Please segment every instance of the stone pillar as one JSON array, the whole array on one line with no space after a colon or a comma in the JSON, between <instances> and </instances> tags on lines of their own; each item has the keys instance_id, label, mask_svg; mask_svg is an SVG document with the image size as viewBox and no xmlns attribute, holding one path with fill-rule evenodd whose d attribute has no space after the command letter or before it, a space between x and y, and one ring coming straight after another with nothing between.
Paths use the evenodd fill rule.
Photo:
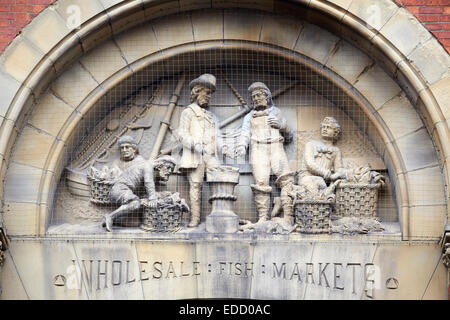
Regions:
<instances>
[{"instance_id":1,"label":"stone pillar","mask_svg":"<svg viewBox=\"0 0 450 320\"><path fill-rule=\"evenodd\" d=\"M237 198L234 194L234 188L239 182L239 169L231 166L220 166L222 167L212 168L207 170L207 181L209 184L212 195L209 200L212 205L212 210L210 215L206 219L206 231L212 233L234 233L238 230L239 222L239 218L233 211L233 202L237 200Z\"/></svg>"}]
</instances>

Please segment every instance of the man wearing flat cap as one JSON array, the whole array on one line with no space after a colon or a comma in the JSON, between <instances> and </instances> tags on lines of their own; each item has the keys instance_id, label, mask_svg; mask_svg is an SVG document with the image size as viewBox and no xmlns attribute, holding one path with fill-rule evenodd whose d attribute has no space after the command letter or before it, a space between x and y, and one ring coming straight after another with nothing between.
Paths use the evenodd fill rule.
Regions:
<instances>
[{"instance_id":1,"label":"man wearing flat cap","mask_svg":"<svg viewBox=\"0 0 450 320\"><path fill-rule=\"evenodd\" d=\"M201 196L203 180L206 169L219 166L219 162L217 156L217 135L219 128L218 120L216 116L208 110L211 94L216 90L216 77L210 74L204 74L190 82L191 98L191 102L181 114L178 132L183 149L180 164L180 168L187 171L190 188L189 192L191 211L191 219L188 227L196 227L200 222Z\"/></svg>"},{"instance_id":2,"label":"man wearing flat cap","mask_svg":"<svg viewBox=\"0 0 450 320\"><path fill-rule=\"evenodd\" d=\"M245 155L247 149L249 146L250 158L255 184L251 185L255 199L255 203L259 219L258 223L269 219L270 199L272 188L269 184L271 171L278 177L276 183L280 186L281 190L280 198L284 213L284 219L292 225L294 221L293 216L293 208L292 199L287 195L290 189L290 185L294 183L294 172L290 171L286 154L283 147L283 143L292 139L292 134L288 128L286 120L282 115L280 109L273 105L272 96L268 87L263 82L255 82L249 86L248 91L251 96L254 109L244 117L241 133L241 137L236 150L236 154L240 157Z\"/></svg>"}]
</instances>

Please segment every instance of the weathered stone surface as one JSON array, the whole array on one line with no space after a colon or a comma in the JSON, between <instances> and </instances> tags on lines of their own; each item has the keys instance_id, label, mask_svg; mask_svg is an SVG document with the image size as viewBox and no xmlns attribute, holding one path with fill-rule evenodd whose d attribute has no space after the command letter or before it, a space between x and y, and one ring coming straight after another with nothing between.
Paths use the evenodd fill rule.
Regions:
<instances>
[{"instance_id":1,"label":"weathered stone surface","mask_svg":"<svg viewBox=\"0 0 450 320\"><path fill-rule=\"evenodd\" d=\"M137 255L140 266L140 278L143 294L145 299L187 299L198 298L197 290L199 279L206 276L207 271L205 267L205 261L203 261L196 256L195 248L195 244L187 242L179 242L169 243L160 241L156 242L136 241L136 247Z\"/></svg>"},{"instance_id":2,"label":"weathered stone surface","mask_svg":"<svg viewBox=\"0 0 450 320\"><path fill-rule=\"evenodd\" d=\"M152 22L159 48L163 49L190 42L194 41L191 20L188 15L183 14L178 15L180 16L172 17L167 17L161 18Z\"/></svg>"},{"instance_id":3,"label":"weathered stone surface","mask_svg":"<svg viewBox=\"0 0 450 320\"><path fill-rule=\"evenodd\" d=\"M99 85L90 74L78 63L76 63L56 80L51 86L51 90L61 98L67 103L76 108L83 99L94 89Z\"/></svg>"},{"instance_id":4,"label":"weathered stone surface","mask_svg":"<svg viewBox=\"0 0 450 320\"><path fill-rule=\"evenodd\" d=\"M25 300L30 298L24 288L18 273L17 274L16 268L8 250L5 255L5 259L2 268L1 276L0 276L2 288L11 288L11 290L2 290L1 299L4 300Z\"/></svg>"},{"instance_id":5,"label":"weathered stone surface","mask_svg":"<svg viewBox=\"0 0 450 320\"><path fill-rule=\"evenodd\" d=\"M448 90L448 89L450 85L450 77L447 77L434 84L430 87L431 91L436 99L443 114L445 119L450 119L450 90Z\"/></svg>"},{"instance_id":6,"label":"weathered stone surface","mask_svg":"<svg viewBox=\"0 0 450 320\"><path fill-rule=\"evenodd\" d=\"M18 38L5 50L0 59L0 66L4 72L9 74L13 77L18 81L23 82L43 57L44 53L38 49L28 40L22 37L20 42Z\"/></svg>"},{"instance_id":7,"label":"weathered stone surface","mask_svg":"<svg viewBox=\"0 0 450 320\"><path fill-rule=\"evenodd\" d=\"M39 187L43 170L37 168L12 162L10 165L7 172L5 180L4 198L6 201L21 202L26 202L37 203Z\"/></svg>"},{"instance_id":8,"label":"weathered stone surface","mask_svg":"<svg viewBox=\"0 0 450 320\"><path fill-rule=\"evenodd\" d=\"M130 64L135 61L158 50L159 50L154 32L151 25L147 24L147 25L138 27L131 30L128 30L115 37L116 42L126 59Z\"/></svg>"},{"instance_id":9,"label":"weathered stone surface","mask_svg":"<svg viewBox=\"0 0 450 320\"><path fill-rule=\"evenodd\" d=\"M48 52L61 40L69 33L69 29L67 26L67 21L63 19L55 10L54 7L50 7L34 18L30 24L24 28L23 32L27 38L43 52Z\"/></svg>"},{"instance_id":10,"label":"weathered stone surface","mask_svg":"<svg viewBox=\"0 0 450 320\"><path fill-rule=\"evenodd\" d=\"M406 8L400 8L380 30L380 33L393 43L394 46L398 49L407 57L415 47L422 43L426 42L431 36L430 32L424 27L421 24Z\"/></svg>"},{"instance_id":11,"label":"weathered stone surface","mask_svg":"<svg viewBox=\"0 0 450 320\"><path fill-rule=\"evenodd\" d=\"M385 103L390 100L401 92L401 88L378 66L373 66L368 70L359 75L355 84L354 85L365 97L373 106L376 110L380 107Z\"/></svg>"},{"instance_id":12,"label":"weathered stone surface","mask_svg":"<svg viewBox=\"0 0 450 320\"><path fill-rule=\"evenodd\" d=\"M180 5L179 1L161 1L147 0L143 0L145 16L148 19L153 19L164 16L176 13L180 11Z\"/></svg>"},{"instance_id":13,"label":"weathered stone surface","mask_svg":"<svg viewBox=\"0 0 450 320\"><path fill-rule=\"evenodd\" d=\"M428 205L422 206L414 206L410 208L410 237L417 240L438 240L441 236L445 225L446 205ZM439 201L444 202L437 198L435 201ZM414 199L418 203L417 198ZM424 200L422 197L422 202L422 204ZM433 192L431 189L429 192Z\"/></svg>"},{"instance_id":14,"label":"weathered stone surface","mask_svg":"<svg viewBox=\"0 0 450 320\"><path fill-rule=\"evenodd\" d=\"M105 10L103 6L99 0L61 0L56 7L56 11L60 14L64 21L72 21L72 22L68 29L75 29L88 20L99 13ZM76 23L77 17L75 16L78 12L80 13L79 18L79 24Z\"/></svg>"},{"instance_id":15,"label":"weathered stone surface","mask_svg":"<svg viewBox=\"0 0 450 320\"><path fill-rule=\"evenodd\" d=\"M0 73L0 84L3 89L0 92L0 117L4 117L8 111L10 105L16 93L20 87L20 83L9 75L2 73Z\"/></svg>"},{"instance_id":16,"label":"weathered stone surface","mask_svg":"<svg viewBox=\"0 0 450 320\"><path fill-rule=\"evenodd\" d=\"M363 71L366 68L372 64L372 60L366 55L348 43L344 41L340 41L335 47L328 60L325 65L334 71L349 82L350 84L354 83Z\"/></svg>"},{"instance_id":17,"label":"weathered stone surface","mask_svg":"<svg viewBox=\"0 0 450 320\"><path fill-rule=\"evenodd\" d=\"M208 40L223 39L223 11L219 10L210 10L206 11L193 11L191 17L194 36L194 41L201 41Z\"/></svg>"},{"instance_id":18,"label":"weathered stone surface","mask_svg":"<svg viewBox=\"0 0 450 320\"><path fill-rule=\"evenodd\" d=\"M39 168L44 168L45 163L52 145L56 138L46 133L40 132L34 128L30 127L26 127L21 133L17 142L16 148L12 157L12 160L17 162L23 164Z\"/></svg>"},{"instance_id":19,"label":"weathered stone surface","mask_svg":"<svg viewBox=\"0 0 450 320\"><path fill-rule=\"evenodd\" d=\"M263 21L264 16L260 13L254 13L250 14L247 12L237 12L228 10L224 10L224 39L237 39L254 41L258 41L260 37L261 25Z\"/></svg>"},{"instance_id":20,"label":"weathered stone surface","mask_svg":"<svg viewBox=\"0 0 450 320\"><path fill-rule=\"evenodd\" d=\"M444 177L439 166L432 167L413 171L407 173L407 179L409 194L409 202L411 206L428 205L445 205L445 196L443 190Z\"/></svg>"},{"instance_id":21,"label":"weathered stone surface","mask_svg":"<svg viewBox=\"0 0 450 320\"><path fill-rule=\"evenodd\" d=\"M394 139L398 138L417 130L423 126L423 124L417 112L413 107L407 98L403 95L394 98L384 104L378 111L379 114L393 135Z\"/></svg>"},{"instance_id":22,"label":"weathered stone surface","mask_svg":"<svg viewBox=\"0 0 450 320\"><path fill-rule=\"evenodd\" d=\"M348 11L352 13L368 24L374 29L379 30L391 17L400 8L393 1L387 0L383 0L375 2L368 0L361 0L354 2L349 6Z\"/></svg>"},{"instance_id":23,"label":"weathered stone surface","mask_svg":"<svg viewBox=\"0 0 450 320\"><path fill-rule=\"evenodd\" d=\"M39 206L34 203L12 202L5 202L3 208L4 212L3 216L4 220L4 224L6 228L9 235L35 235L37 231L38 221Z\"/></svg>"},{"instance_id":24,"label":"weathered stone surface","mask_svg":"<svg viewBox=\"0 0 450 320\"><path fill-rule=\"evenodd\" d=\"M310 23L306 23L301 31L300 35L298 39L294 50L299 52L317 61L322 64L326 63L327 59L334 48L339 39L338 37L329 32Z\"/></svg>"},{"instance_id":25,"label":"weathered stone surface","mask_svg":"<svg viewBox=\"0 0 450 320\"><path fill-rule=\"evenodd\" d=\"M269 43L281 46L290 49L294 48L299 34L302 29L303 25L302 21L294 18L279 16L271 16L271 15L264 18L260 37L260 41Z\"/></svg>"},{"instance_id":26,"label":"weathered stone surface","mask_svg":"<svg viewBox=\"0 0 450 320\"><path fill-rule=\"evenodd\" d=\"M424 300L433 300L446 299L442 294L447 288L446 284L447 278L447 269L443 263L438 263L436 270L435 270L422 298Z\"/></svg>"},{"instance_id":27,"label":"weathered stone surface","mask_svg":"<svg viewBox=\"0 0 450 320\"><path fill-rule=\"evenodd\" d=\"M57 136L60 130L73 112L73 108L62 101L52 94L47 92L40 100L33 112L29 120L29 122L32 126L45 131L49 133L54 136Z\"/></svg>"},{"instance_id":28,"label":"weathered stone surface","mask_svg":"<svg viewBox=\"0 0 450 320\"><path fill-rule=\"evenodd\" d=\"M183 0L181 1L180 2L180 11L185 11L203 9L207 9L212 7L212 5L211 0Z\"/></svg>"},{"instance_id":29,"label":"weathered stone surface","mask_svg":"<svg viewBox=\"0 0 450 320\"><path fill-rule=\"evenodd\" d=\"M450 77L450 57L440 43L435 38L431 38L422 45L419 46L407 57L414 66L424 77L429 84L433 84L445 77Z\"/></svg>"},{"instance_id":30,"label":"weathered stone surface","mask_svg":"<svg viewBox=\"0 0 450 320\"><path fill-rule=\"evenodd\" d=\"M100 2L105 9L107 9L113 6L122 2L126 2L122 0L100 0Z\"/></svg>"},{"instance_id":31,"label":"weathered stone surface","mask_svg":"<svg viewBox=\"0 0 450 320\"><path fill-rule=\"evenodd\" d=\"M400 151L407 170L412 170L434 165L436 165L438 160L436 154L433 144L429 135L426 129L421 129L416 132L407 135L400 138L395 141Z\"/></svg>"}]
</instances>

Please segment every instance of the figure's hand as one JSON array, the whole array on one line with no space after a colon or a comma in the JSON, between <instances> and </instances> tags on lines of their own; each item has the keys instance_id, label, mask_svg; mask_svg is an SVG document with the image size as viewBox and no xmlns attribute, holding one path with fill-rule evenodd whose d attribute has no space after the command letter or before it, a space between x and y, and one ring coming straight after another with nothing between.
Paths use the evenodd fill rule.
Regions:
<instances>
[{"instance_id":1,"label":"figure's hand","mask_svg":"<svg viewBox=\"0 0 450 320\"><path fill-rule=\"evenodd\" d=\"M280 129L281 125L280 121L275 117L273 116L269 116L267 122L268 120L268 124L272 127L276 129Z\"/></svg>"},{"instance_id":2,"label":"figure's hand","mask_svg":"<svg viewBox=\"0 0 450 320\"><path fill-rule=\"evenodd\" d=\"M332 174L331 173L330 180L334 181L338 179L345 179L346 177L345 173L343 172L337 171L339 172L336 172Z\"/></svg>"},{"instance_id":3,"label":"figure's hand","mask_svg":"<svg viewBox=\"0 0 450 320\"><path fill-rule=\"evenodd\" d=\"M148 200L148 204L147 204L149 208L155 209L157 206L157 199L155 198L149 198Z\"/></svg>"},{"instance_id":4,"label":"figure's hand","mask_svg":"<svg viewBox=\"0 0 450 320\"><path fill-rule=\"evenodd\" d=\"M238 146L235 151L237 157L241 157L245 156L246 152L246 147L244 146Z\"/></svg>"},{"instance_id":5,"label":"figure's hand","mask_svg":"<svg viewBox=\"0 0 450 320\"><path fill-rule=\"evenodd\" d=\"M204 149L202 145L203 144L198 143L196 145L195 143L194 150L195 152L201 154L205 153L204 152Z\"/></svg>"}]
</instances>

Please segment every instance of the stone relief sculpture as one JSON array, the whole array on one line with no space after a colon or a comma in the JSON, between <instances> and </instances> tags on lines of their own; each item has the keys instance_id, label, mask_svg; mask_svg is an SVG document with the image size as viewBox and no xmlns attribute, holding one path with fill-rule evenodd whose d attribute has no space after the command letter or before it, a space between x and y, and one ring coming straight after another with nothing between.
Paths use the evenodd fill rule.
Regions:
<instances>
[{"instance_id":1,"label":"stone relief sculpture","mask_svg":"<svg viewBox=\"0 0 450 320\"><path fill-rule=\"evenodd\" d=\"M251 185L254 195L255 202L258 214L259 222L263 222L269 219L270 199L272 188L269 184L271 170L277 177L277 183L281 189L281 200L285 218L290 224L294 223L292 207L292 202L287 194L288 186L293 183L294 173L290 171L287 157L283 147L284 140L289 141L292 135L280 110L273 104L271 92L267 86L261 82L255 82L249 86L248 90L251 95L254 110L245 116L242 126L241 133L241 138L236 149L236 153L238 157L242 157L246 152L248 147L250 154L250 161L252 168L255 184Z\"/></svg>"},{"instance_id":2,"label":"stone relief sculpture","mask_svg":"<svg viewBox=\"0 0 450 320\"><path fill-rule=\"evenodd\" d=\"M218 167L219 163L217 156L218 141L217 140L219 127L217 118L213 113L208 110L211 95L216 89L216 77L210 74L204 74L199 77L191 81L189 87L191 91L190 104L183 111L180 117L180 123L178 131L181 143L183 147L180 168L187 172L189 183L189 193L191 209L191 218L188 227L195 227L199 225L200 221L201 200L202 186L206 169Z\"/></svg>"}]
</instances>

